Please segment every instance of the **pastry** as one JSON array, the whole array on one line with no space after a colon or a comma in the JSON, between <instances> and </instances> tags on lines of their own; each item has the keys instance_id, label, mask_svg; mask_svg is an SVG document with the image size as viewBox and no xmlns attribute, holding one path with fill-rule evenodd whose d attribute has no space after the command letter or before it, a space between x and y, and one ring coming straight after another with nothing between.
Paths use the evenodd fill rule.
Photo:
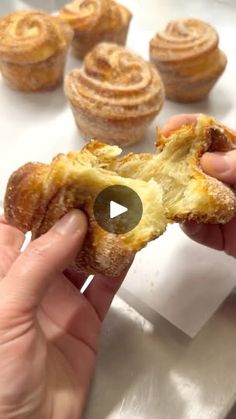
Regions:
<instances>
[{"instance_id":1,"label":"pastry","mask_svg":"<svg viewBox=\"0 0 236 419\"><path fill-rule=\"evenodd\" d=\"M210 25L202 21L195 19L184 19L175 21L169 23L164 31L159 33L150 41L150 59L156 66L160 73L164 83L167 97L173 101L182 102L193 102L202 100L207 96L214 85L225 69L227 62L226 55L218 48L219 38L215 29Z\"/></svg>"},{"instance_id":2,"label":"pastry","mask_svg":"<svg viewBox=\"0 0 236 419\"><path fill-rule=\"evenodd\" d=\"M74 53L78 58L83 59L86 54L97 44L103 41L116 43L121 45L125 45L129 26L132 16L129 10L125 7L111 0L76 0L71 3L67 4L60 12L59 16L71 26L75 33L72 45Z\"/></svg>"},{"instance_id":3,"label":"pastry","mask_svg":"<svg viewBox=\"0 0 236 419\"><path fill-rule=\"evenodd\" d=\"M121 151L119 147L106 145L93 140L80 152L73 152L66 155L61 154L54 159L51 164L29 163L14 173L9 180L5 198L5 216L8 222L24 232L32 231L34 239L44 233L61 217L73 208L80 208L87 214L89 222L88 234L82 251L75 261L78 270L90 274L100 273L112 276L120 275L128 266L136 252L164 232L168 222L192 220L210 223L226 223L236 215L236 196L231 188L219 181L203 173L200 167L200 159L205 151L226 151L236 148L236 135L210 117L200 116L196 125L187 125L176 131L166 138L159 132L157 139L158 154L130 154L119 159ZM111 234L99 227L94 218L93 206L99 192L111 185L122 185L127 186L137 192L143 204L143 215L139 224L130 232L120 235Z\"/></svg>"},{"instance_id":4,"label":"pastry","mask_svg":"<svg viewBox=\"0 0 236 419\"><path fill-rule=\"evenodd\" d=\"M3 77L11 87L17 90L29 92L34 91L48 90L53 88L62 83L66 57L68 49L73 37L73 32L69 25L65 23L58 18L39 11L19 11L6 16L0 19L0 69Z\"/></svg>"},{"instance_id":5,"label":"pastry","mask_svg":"<svg viewBox=\"0 0 236 419\"><path fill-rule=\"evenodd\" d=\"M5 201L5 215L7 220L24 232L32 231L33 239L44 233L61 217L73 208L80 208L87 214L89 222L89 231L82 251L76 259L76 265L79 270L88 274L102 273L111 276L118 276L126 269L137 251L143 247L149 241L160 235L166 227L166 220L162 203L162 191L155 181L146 182L136 179L130 179L122 178L106 168L109 164L121 151L118 147L100 144L94 141L81 151L57 156L49 165L37 163L31 163L24 166L12 175L9 181ZM125 234L117 235L105 231L95 222L93 208L96 197L102 190L111 185L121 185L130 187L139 195L143 206L143 216L137 227Z\"/></svg>"},{"instance_id":6,"label":"pastry","mask_svg":"<svg viewBox=\"0 0 236 419\"><path fill-rule=\"evenodd\" d=\"M110 169L114 170L122 177L137 178L146 181L153 179L162 187L163 195L163 203L166 215L170 221L181 222L188 220L194 220L198 222L213 223L226 223L236 215L236 200L234 191L229 187L216 179L207 175L201 170L200 163L200 159L203 154L208 151L228 151L236 148L236 135L227 128L217 122L211 117L199 115L196 125L186 125L174 132L167 139L162 135L161 130L157 132L156 144L158 153L156 155L148 154L128 154L119 161L115 161Z\"/></svg>"},{"instance_id":7,"label":"pastry","mask_svg":"<svg viewBox=\"0 0 236 419\"><path fill-rule=\"evenodd\" d=\"M65 92L73 111L77 125L85 139L96 138L102 138L105 143L126 146L139 141L144 138L147 126L153 120L160 110L164 101L164 91L163 84L156 69L152 65L123 47L108 43L100 43L85 57L84 67L73 71L65 77Z\"/></svg>"}]
</instances>

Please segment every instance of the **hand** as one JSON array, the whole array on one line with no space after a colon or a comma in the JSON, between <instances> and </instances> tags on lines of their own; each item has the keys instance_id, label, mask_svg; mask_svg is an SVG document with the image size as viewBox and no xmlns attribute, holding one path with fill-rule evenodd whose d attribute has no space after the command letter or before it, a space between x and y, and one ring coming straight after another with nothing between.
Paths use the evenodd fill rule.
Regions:
<instances>
[{"instance_id":1,"label":"hand","mask_svg":"<svg viewBox=\"0 0 236 419\"><path fill-rule=\"evenodd\" d=\"M224 225L199 224L195 222L187 222L183 225L183 229L186 234L195 241L218 250L222 250L231 256L236 257L236 218ZM236 150L225 153L220 152L208 153L210 152L205 153L201 159L201 164L203 171L207 174L231 185L235 185L236 181ZM169 120L163 129L163 134L168 137L171 132L186 124L195 124L197 120L197 114L182 114L173 117Z\"/></svg>"},{"instance_id":2,"label":"hand","mask_svg":"<svg viewBox=\"0 0 236 419\"><path fill-rule=\"evenodd\" d=\"M122 282L123 278L114 279L96 276L83 295L80 290L87 277L66 269L82 246L87 229L86 217L79 210L74 210L57 223L48 233L31 243L24 252L19 253L25 236L15 228L11 227L1 218L0 223L0 379L0 419L26 419L77 419L81 417L94 368L102 322L116 293Z\"/></svg>"}]
</instances>

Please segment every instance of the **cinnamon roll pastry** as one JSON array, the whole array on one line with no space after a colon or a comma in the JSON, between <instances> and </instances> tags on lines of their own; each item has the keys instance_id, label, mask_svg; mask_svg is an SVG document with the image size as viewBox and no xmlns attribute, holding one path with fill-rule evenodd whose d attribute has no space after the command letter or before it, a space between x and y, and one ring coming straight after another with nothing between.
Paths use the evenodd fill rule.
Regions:
<instances>
[{"instance_id":1,"label":"cinnamon roll pastry","mask_svg":"<svg viewBox=\"0 0 236 419\"><path fill-rule=\"evenodd\" d=\"M150 59L155 64L159 71L164 82L167 97L172 100L179 102L192 102L202 100L207 96L214 85L225 69L227 62L226 55L218 48L219 40L217 32L212 26L202 21L195 19L184 19L175 21L169 23L164 31L157 34L150 42Z\"/></svg>"},{"instance_id":2,"label":"cinnamon roll pastry","mask_svg":"<svg viewBox=\"0 0 236 419\"><path fill-rule=\"evenodd\" d=\"M73 39L72 46L75 56L81 59L97 44L103 41L116 43L121 45L125 45L129 27L132 16L129 10L125 7L111 0L75 0L62 9L59 16L65 21L70 24L73 29L75 34Z\"/></svg>"},{"instance_id":3,"label":"cinnamon roll pastry","mask_svg":"<svg viewBox=\"0 0 236 419\"><path fill-rule=\"evenodd\" d=\"M69 25L57 18L40 11L19 11L6 16L0 19L0 69L3 77L11 87L17 90L29 92L34 91L48 90L53 88L62 83L66 57L68 49L73 37L73 32Z\"/></svg>"},{"instance_id":4,"label":"cinnamon roll pastry","mask_svg":"<svg viewBox=\"0 0 236 419\"><path fill-rule=\"evenodd\" d=\"M117 161L113 161L110 168L123 177L136 178L146 181L153 179L161 186L163 193L163 203L168 220L178 222L190 220L207 223L225 223L231 220L236 215L236 200L235 191L218 180L207 175L201 170L200 161L203 154L208 151L229 151L236 148L236 134L209 116L200 115L196 124L188 124L175 131L166 139L158 129L156 141L157 154L130 154Z\"/></svg>"},{"instance_id":5,"label":"cinnamon roll pastry","mask_svg":"<svg viewBox=\"0 0 236 419\"><path fill-rule=\"evenodd\" d=\"M83 68L71 72L65 79L65 93L72 107L76 122L85 139L96 138L102 138L105 143L126 146L139 141L144 137L147 126L153 120L160 110L164 101L164 91L163 84L157 71L152 65L123 47L108 43L102 43L97 46L86 56Z\"/></svg>"},{"instance_id":6,"label":"cinnamon roll pastry","mask_svg":"<svg viewBox=\"0 0 236 419\"><path fill-rule=\"evenodd\" d=\"M32 231L33 239L46 232L59 219L73 208L80 208L87 214L89 225L88 233L82 251L76 259L75 264L79 271L89 274L101 273L110 276L118 276L127 268L136 252L146 245L149 241L160 235L166 227L166 220L162 203L162 190L154 181L146 182L139 180L122 178L107 168L109 164L121 151L118 147L105 145L92 141L88 146L80 152L73 152L66 155L58 155L49 165L37 163L30 163L22 167L11 176L8 185L5 200L5 215L8 221L24 232ZM93 210L95 199L100 192L107 187L114 185L129 186L138 194L142 202L143 210L142 218L138 226L128 233L118 235L106 232L96 223Z\"/></svg>"},{"instance_id":7,"label":"cinnamon roll pastry","mask_svg":"<svg viewBox=\"0 0 236 419\"><path fill-rule=\"evenodd\" d=\"M175 131L166 139L159 131L157 139L157 154L129 154L119 159L121 151L117 146L110 146L93 140L80 152L72 152L67 155L58 155L49 165L38 163L29 163L13 173L9 181L5 197L5 216L8 222L24 232L32 231L34 239L46 232L59 219L73 208L80 208L87 214L89 223L88 233L82 252L76 259L75 264L78 270L90 274L99 273L117 277L126 269L136 252L145 246L147 242L156 238L163 233L168 222L192 220L208 223L226 223L236 215L236 194L230 187L204 173L200 167L200 159L205 151L227 151L236 148L236 135L210 117L200 116L196 125L187 125ZM139 224L130 232L118 235L106 232L96 222L93 209L96 198L101 191L110 185L123 185L133 189L140 197L143 207L143 215Z\"/></svg>"}]
</instances>

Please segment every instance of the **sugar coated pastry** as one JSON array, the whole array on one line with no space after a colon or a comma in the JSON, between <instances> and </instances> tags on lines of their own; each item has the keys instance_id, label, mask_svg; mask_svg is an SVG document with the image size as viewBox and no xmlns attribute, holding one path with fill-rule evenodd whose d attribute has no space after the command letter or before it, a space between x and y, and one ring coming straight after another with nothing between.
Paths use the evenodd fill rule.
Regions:
<instances>
[{"instance_id":1,"label":"sugar coated pastry","mask_svg":"<svg viewBox=\"0 0 236 419\"><path fill-rule=\"evenodd\" d=\"M170 22L164 31L157 33L150 43L150 58L159 71L164 82L167 97L172 100L179 102L193 102L202 100L207 96L214 85L225 69L227 62L226 55L218 48L219 40L217 32L211 25L197 19L183 19Z\"/></svg>"},{"instance_id":2,"label":"sugar coated pastry","mask_svg":"<svg viewBox=\"0 0 236 419\"><path fill-rule=\"evenodd\" d=\"M89 223L89 229L82 252L78 255L75 264L78 270L89 274L101 273L110 276L118 276L126 269L137 251L144 247L148 241L158 237L164 230L166 226L166 219L162 203L162 191L155 181L146 182L139 180L122 178L116 173L106 168L109 164L121 151L118 147L101 144L93 141L81 151L57 156L49 165L37 163L30 163L24 166L13 174L8 185L5 201L5 214L8 221L25 232L32 231L34 239L44 233L61 217L74 208L81 208L87 215ZM137 193L141 200L143 209L142 219L136 228L124 234L115 234L109 233L99 226L94 217L94 205L97 195L108 186L127 186Z\"/></svg>"},{"instance_id":3,"label":"sugar coated pastry","mask_svg":"<svg viewBox=\"0 0 236 419\"><path fill-rule=\"evenodd\" d=\"M228 151L236 148L236 138L235 134L212 118L200 115L196 124L188 124L175 131L167 139L159 131L157 137L157 154L130 154L119 158L122 149L92 140L82 151L57 156L50 164L30 163L17 170L10 178L5 197L5 216L8 222L24 232L32 231L34 239L46 232L60 218L73 208L80 208L87 214L89 225L88 234L82 251L74 263L78 270L88 274L100 273L111 276L118 276L126 269L137 251L164 232L168 222L183 222L187 220L209 223L226 223L236 215L236 198L234 190L216 179L205 174L200 168L200 159L205 151ZM110 233L99 226L94 215L94 204L99 193L108 187L115 185L127 186L138 194L143 206L143 214L139 223L133 230L123 234Z\"/></svg>"},{"instance_id":4,"label":"sugar coated pastry","mask_svg":"<svg viewBox=\"0 0 236 419\"><path fill-rule=\"evenodd\" d=\"M102 138L104 142L126 146L144 139L147 127L160 111L164 101L164 90L162 81L156 69L152 65L124 47L109 43L100 43L86 56L83 69L74 70L65 77L65 93L72 107L76 122L85 139L96 138Z\"/></svg>"},{"instance_id":5,"label":"sugar coated pastry","mask_svg":"<svg viewBox=\"0 0 236 419\"><path fill-rule=\"evenodd\" d=\"M83 59L86 54L97 44L103 41L116 43L121 45L125 45L129 27L132 16L129 10L125 7L111 0L76 0L64 6L64 8L60 11L60 17L72 27L75 33L72 45L74 53L78 58Z\"/></svg>"},{"instance_id":6,"label":"sugar coated pastry","mask_svg":"<svg viewBox=\"0 0 236 419\"><path fill-rule=\"evenodd\" d=\"M17 90L29 92L34 91L48 90L53 88L62 83L66 57L68 49L73 37L73 32L69 25L57 18L49 15L43 12L30 10L15 12L0 19L0 69L3 77L11 87Z\"/></svg>"}]
</instances>

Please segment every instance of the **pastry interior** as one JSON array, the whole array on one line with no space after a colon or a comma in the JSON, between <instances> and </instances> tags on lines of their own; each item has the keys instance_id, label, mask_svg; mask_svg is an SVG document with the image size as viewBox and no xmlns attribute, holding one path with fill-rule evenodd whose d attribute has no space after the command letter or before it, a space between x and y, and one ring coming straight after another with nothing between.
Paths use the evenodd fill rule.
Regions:
<instances>
[{"instance_id":1,"label":"pastry interior","mask_svg":"<svg viewBox=\"0 0 236 419\"><path fill-rule=\"evenodd\" d=\"M200 158L207 151L228 151L234 149L236 145L236 138L235 134L222 125L217 123L213 118L201 115L198 118L196 125L186 125L174 132L166 139L158 129L157 134L156 145L158 153L156 155L146 154L130 154L115 162L113 168L119 175L146 180L154 179L162 188L163 192L163 202L167 218L173 221L182 222L187 220L191 220L214 223L228 222L234 215L236 207L235 194L231 188L214 178L205 174L202 170L200 164Z\"/></svg>"},{"instance_id":2,"label":"pastry interior","mask_svg":"<svg viewBox=\"0 0 236 419\"><path fill-rule=\"evenodd\" d=\"M37 163L31 163L24 166L13 174L9 182L5 199L5 215L8 221L24 232L32 231L34 239L46 232L56 221L73 208L80 208L87 214L89 221L89 231L82 251L76 260L76 264L79 270L88 273L101 273L111 276L116 276L122 273L134 256L136 252L146 245L146 243L160 235L166 227L166 219L162 202L162 191L158 184L151 179L148 183L138 179L124 179L115 172L108 169L109 163L122 151L117 147L105 146L93 141L81 151L58 156L48 165ZM107 187L114 185L127 186L137 193L142 202L143 210L143 216L137 227L127 233L119 235L106 232L95 221L93 210L95 200L99 193Z\"/></svg>"},{"instance_id":3,"label":"pastry interior","mask_svg":"<svg viewBox=\"0 0 236 419\"><path fill-rule=\"evenodd\" d=\"M80 208L87 213L89 221L89 230L83 250L76 260L77 269L87 273L101 273L112 276L118 276L125 270L137 251L144 247L147 243L162 234L169 222L192 220L208 223L226 223L234 217L236 212L236 200L234 190L221 182L205 174L200 167L200 159L205 151L226 151L234 149L236 144L236 135L212 118L200 115L196 123L184 126L166 138L159 132L157 136L157 154L130 154L119 158L121 151L120 147L103 144L93 140L82 151L57 156L50 165L37 163L24 166L13 174L9 181L5 199L5 215L8 221L23 231L31 230L34 238L44 233L62 216L73 208ZM122 185L127 186L137 192L143 204L143 216L138 226L126 234L116 235L104 231L95 221L93 211L94 202L99 192L110 185Z\"/></svg>"}]
</instances>

